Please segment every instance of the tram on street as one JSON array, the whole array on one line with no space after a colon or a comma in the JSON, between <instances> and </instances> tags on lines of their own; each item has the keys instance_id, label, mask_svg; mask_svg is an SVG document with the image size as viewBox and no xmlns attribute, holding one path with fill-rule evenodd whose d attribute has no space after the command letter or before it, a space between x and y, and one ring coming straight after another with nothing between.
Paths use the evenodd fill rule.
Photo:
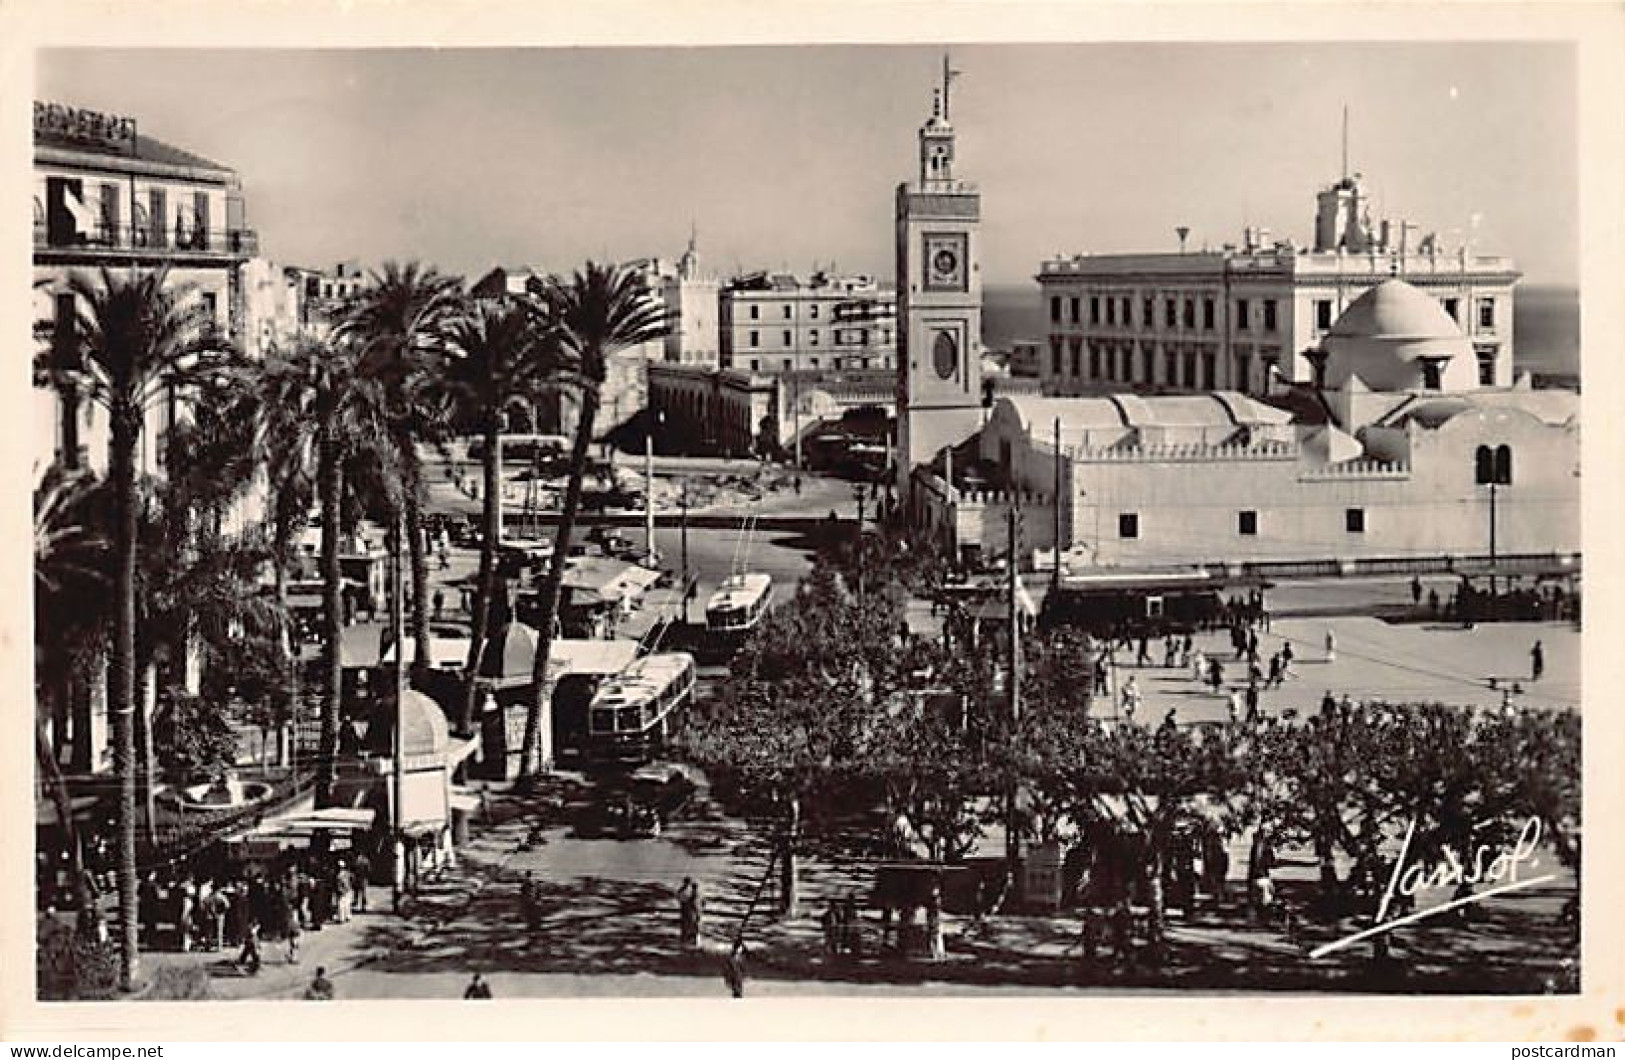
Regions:
<instances>
[{"instance_id":1,"label":"tram on street","mask_svg":"<svg viewBox=\"0 0 1625 1060\"><path fill-rule=\"evenodd\" d=\"M736 646L758 626L772 606L773 584L771 576L763 573L745 573L728 576L712 594L705 607L707 639L715 649Z\"/></svg>"},{"instance_id":2,"label":"tram on street","mask_svg":"<svg viewBox=\"0 0 1625 1060\"><path fill-rule=\"evenodd\" d=\"M1038 621L1043 628L1067 626L1102 636L1118 634L1159 636L1208 628L1223 620L1225 593L1263 588L1267 585L1257 577L1237 578L1203 571L1125 571L1065 576L1046 596Z\"/></svg>"},{"instance_id":3,"label":"tram on street","mask_svg":"<svg viewBox=\"0 0 1625 1060\"><path fill-rule=\"evenodd\" d=\"M640 765L648 762L664 748L676 715L692 702L697 674L694 657L687 653L664 653L642 656L599 686L588 706L588 727L583 755L589 763L601 765Z\"/></svg>"}]
</instances>

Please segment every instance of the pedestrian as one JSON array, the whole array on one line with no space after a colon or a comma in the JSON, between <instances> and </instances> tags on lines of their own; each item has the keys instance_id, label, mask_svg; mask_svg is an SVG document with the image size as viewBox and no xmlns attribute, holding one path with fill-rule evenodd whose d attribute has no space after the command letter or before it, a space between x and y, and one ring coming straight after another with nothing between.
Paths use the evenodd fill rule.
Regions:
<instances>
[{"instance_id":1,"label":"pedestrian","mask_svg":"<svg viewBox=\"0 0 1625 1060\"><path fill-rule=\"evenodd\" d=\"M338 868L335 886L337 919L339 923L347 923L351 920L352 902L351 875L346 866L341 863Z\"/></svg>"},{"instance_id":2,"label":"pedestrian","mask_svg":"<svg viewBox=\"0 0 1625 1060\"><path fill-rule=\"evenodd\" d=\"M356 855L353 864L352 885L353 895L353 909L358 912L366 912L368 908L367 896L370 868L370 860L363 850Z\"/></svg>"},{"instance_id":3,"label":"pedestrian","mask_svg":"<svg viewBox=\"0 0 1625 1060\"><path fill-rule=\"evenodd\" d=\"M1215 695L1219 694L1222 688L1224 672L1223 664L1218 658L1209 660L1208 679Z\"/></svg>"},{"instance_id":4,"label":"pedestrian","mask_svg":"<svg viewBox=\"0 0 1625 1060\"><path fill-rule=\"evenodd\" d=\"M1250 681L1245 694L1246 712L1246 719L1248 724L1255 724L1259 718L1260 689L1258 684L1255 680Z\"/></svg>"},{"instance_id":5,"label":"pedestrian","mask_svg":"<svg viewBox=\"0 0 1625 1060\"><path fill-rule=\"evenodd\" d=\"M1544 654L1542 642L1537 640L1530 651L1531 661L1531 680L1540 680L1544 670Z\"/></svg>"},{"instance_id":6,"label":"pedestrian","mask_svg":"<svg viewBox=\"0 0 1625 1060\"><path fill-rule=\"evenodd\" d=\"M1094 690L1096 695L1103 695L1109 693L1109 675L1105 657L1104 653L1096 659L1094 669Z\"/></svg>"},{"instance_id":7,"label":"pedestrian","mask_svg":"<svg viewBox=\"0 0 1625 1060\"><path fill-rule=\"evenodd\" d=\"M1148 635L1142 632L1138 640L1136 659L1136 665L1144 667L1150 665L1150 656L1148 642Z\"/></svg>"},{"instance_id":8,"label":"pedestrian","mask_svg":"<svg viewBox=\"0 0 1625 1060\"><path fill-rule=\"evenodd\" d=\"M537 888L533 872L527 869L521 884L521 903L523 916L528 930L533 932L537 929L539 921L539 908Z\"/></svg>"},{"instance_id":9,"label":"pedestrian","mask_svg":"<svg viewBox=\"0 0 1625 1060\"><path fill-rule=\"evenodd\" d=\"M248 974L255 975L259 972L262 962L260 943L260 925L258 919L250 917L244 928L243 945L236 962L239 967L246 967Z\"/></svg>"},{"instance_id":10,"label":"pedestrian","mask_svg":"<svg viewBox=\"0 0 1625 1060\"><path fill-rule=\"evenodd\" d=\"M1194 641L1191 632L1186 632L1183 637L1180 653L1182 666L1189 659L1194 649Z\"/></svg>"},{"instance_id":11,"label":"pedestrian","mask_svg":"<svg viewBox=\"0 0 1625 1060\"><path fill-rule=\"evenodd\" d=\"M1294 653L1291 640L1288 640L1283 643L1280 654L1282 662L1282 673L1283 677L1290 676L1291 670L1291 665L1294 660Z\"/></svg>"},{"instance_id":12,"label":"pedestrian","mask_svg":"<svg viewBox=\"0 0 1625 1060\"><path fill-rule=\"evenodd\" d=\"M1410 589L1413 601L1413 606L1419 606L1422 595L1422 585L1418 576L1413 575L1410 584Z\"/></svg>"},{"instance_id":13,"label":"pedestrian","mask_svg":"<svg viewBox=\"0 0 1625 1060\"><path fill-rule=\"evenodd\" d=\"M332 981L326 977L326 968L318 966L315 975L304 995L305 1000L318 1000L325 1001L334 999L334 987Z\"/></svg>"},{"instance_id":14,"label":"pedestrian","mask_svg":"<svg viewBox=\"0 0 1625 1060\"><path fill-rule=\"evenodd\" d=\"M1330 663L1335 661L1336 653L1336 638L1333 630L1327 629L1324 636L1325 658L1326 662Z\"/></svg>"},{"instance_id":15,"label":"pedestrian","mask_svg":"<svg viewBox=\"0 0 1625 1060\"><path fill-rule=\"evenodd\" d=\"M1253 630L1247 634L1247 650L1248 658L1255 661L1259 658L1259 637L1257 631Z\"/></svg>"},{"instance_id":16,"label":"pedestrian","mask_svg":"<svg viewBox=\"0 0 1625 1060\"><path fill-rule=\"evenodd\" d=\"M1233 724L1239 722L1241 714L1241 708L1242 702L1239 690L1232 689L1228 697L1227 704L1229 720Z\"/></svg>"},{"instance_id":17,"label":"pedestrian","mask_svg":"<svg viewBox=\"0 0 1625 1060\"><path fill-rule=\"evenodd\" d=\"M432 597L433 615L434 621L440 621L442 617L445 600L445 595L444 590L440 588L436 588Z\"/></svg>"},{"instance_id":18,"label":"pedestrian","mask_svg":"<svg viewBox=\"0 0 1625 1060\"><path fill-rule=\"evenodd\" d=\"M1438 617L1440 608L1440 599L1436 589L1429 589L1428 594L1428 611L1431 617Z\"/></svg>"},{"instance_id":19,"label":"pedestrian","mask_svg":"<svg viewBox=\"0 0 1625 1060\"><path fill-rule=\"evenodd\" d=\"M481 974L476 972L472 977L463 995L463 999L492 999L493 995L488 983L482 979Z\"/></svg>"},{"instance_id":20,"label":"pedestrian","mask_svg":"<svg viewBox=\"0 0 1625 1060\"><path fill-rule=\"evenodd\" d=\"M722 974L733 998L744 998L744 977L743 946L742 942L736 942L730 949L723 962Z\"/></svg>"},{"instance_id":21,"label":"pedestrian","mask_svg":"<svg viewBox=\"0 0 1625 1060\"><path fill-rule=\"evenodd\" d=\"M831 899L826 905L825 909L820 918L820 922L823 934L825 952L828 957L838 954L837 934L840 915L840 908L835 900Z\"/></svg>"},{"instance_id":22,"label":"pedestrian","mask_svg":"<svg viewBox=\"0 0 1625 1060\"><path fill-rule=\"evenodd\" d=\"M1268 678L1265 683L1265 687L1279 687L1282 682L1283 663L1280 653L1275 653L1270 658Z\"/></svg>"},{"instance_id":23,"label":"pedestrian","mask_svg":"<svg viewBox=\"0 0 1625 1060\"><path fill-rule=\"evenodd\" d=\"M1193 676L1199 683L1204 680L1207 668L1206 657L1201 651L1196 651L1191 657L1191 667Z\"/></svg>"},{"instance_id":24,"label":"pedestrian","mask_svg":"<svg viewBox=\"0 0 1625 1060\"><path fill-rule=\"evenodd\" d=\"M289 918L287 929L287 952L286 963L296 965L299 961L299 949L303 928L298 915ZM317 974L320 975L320 968Z\"/></svg>"}]
</instances>

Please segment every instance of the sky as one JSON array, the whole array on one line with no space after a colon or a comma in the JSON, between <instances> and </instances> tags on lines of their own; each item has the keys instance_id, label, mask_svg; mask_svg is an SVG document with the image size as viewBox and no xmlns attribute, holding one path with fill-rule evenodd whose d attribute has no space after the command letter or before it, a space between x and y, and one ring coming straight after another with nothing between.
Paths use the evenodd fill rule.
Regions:
<instances>
[{"instance_id":1,"label":"sky","mask_svg":"<svg viewBox=\"0 0 1625 1060\"><path fill-rule=\"evenodd\" d=\"M138 118L141 131L238 169L263 254L279 262L312 266L416 258L473 278L497 263L563 270L587 260L679 255L694 225L707 268L719 272L824 266L891 277L894 187L916 173L916 136L941 75L939 47L861 45L701 48L410 50L45 49L38 54L35 97ZM958 135L957 175L981 185L985 283L1021 286L1055 253L1177 250L1176 226L1189 225L1192 248L1238 241L1244 224L1268 226L1275 237L1311 242L1315 192L1340 176L1340 116L1348 106L1350 169L1363 174L1381 215L1409 218L1451 245L1469 237L1478 251L1515 256L1528 284L1577 283L1577 97L1574 49L1566 43L956 44L952 119Z\"/></svg>"}]
</instances>

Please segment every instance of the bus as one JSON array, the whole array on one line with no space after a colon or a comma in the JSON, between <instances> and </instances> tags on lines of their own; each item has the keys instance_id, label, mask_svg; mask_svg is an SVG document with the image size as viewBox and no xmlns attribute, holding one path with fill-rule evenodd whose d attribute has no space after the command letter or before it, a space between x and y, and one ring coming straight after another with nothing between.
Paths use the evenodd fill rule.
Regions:
<instances>
[{"instance_id":1,"label":"bus","mask_svg":"<svg viewBox=\"0 0 1625 1060\"><path fill-rule=\"evenodd\" d=\"M694 657L686 652L645 655L599 686L588 705L588 729L584 751L589 763L609 765L639 765L649 762L665 745L676 713L692 702L697 674Z\"/></svg>"},{"instance_id":2,"label":"bus","mask_svg":"<svg viewBox=\"0 0 1625 1060\"><path fill-rule=\"evenodd\" d=\"M710 597L706 606L706 623L708 639L718 645L736 644L756 628L771 607L773 591L772 576L762 573L745 573L728 576Z\"/></svg>"}]
</instances>

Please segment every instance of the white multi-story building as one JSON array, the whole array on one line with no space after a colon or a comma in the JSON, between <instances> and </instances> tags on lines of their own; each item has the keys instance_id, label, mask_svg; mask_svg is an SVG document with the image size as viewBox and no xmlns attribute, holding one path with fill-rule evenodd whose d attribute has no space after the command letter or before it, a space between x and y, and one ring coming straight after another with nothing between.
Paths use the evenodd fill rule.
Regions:
<instances>
[{"instance_id":1,"label":"white multi-story building","mask_svg":"<svg viewBox=\"0 0 1625 1060\"><path fill-rule=\"evenodd\" d=\"M791 274L762 272L736 278L722 287L720 303L721 367L756 373L775 374L794 372L896 370L896 295L868 276L836 276L821 271L804 280Z\"/></svg>"},{"instance_id":2,"label":"white multi-story building","mask_svg":"<svg viewBox=\"0 0 1625 1060\"><path fill-rule=\"evenodd\" d=\"M235 170L139 133L135 119L37 101L34 106L33 248L35 320L47 322L46 357L73 356L75 302L65 280L75 271L92 276L97 268L169 268L169 283L189 288L223 333L240 342L244 337L243 266L257 251L256 233L247 228L240 180ZM106 420L74 394L39 386L37 393L35 461L42 466L56 461L101 469L106 457ZM144 471L156 471L163 439L178 410L175 402L158 402L148 415L141 457Z\"/></svg>"},{"instance_id":3,"label":"white multi-story building","mask_svg":"<svg viewBox=\"0 0 1625 1060\"><path fill-rule=\"evenodd\" d=\"M1224 389L1263 395L1280 383L1315 382L1314 349L1347 307L1365 292L1388 278L1400 278L1435 298L1471 341L1480 386L1507 386L1513 381L1513 288L1520 276L1511 258L1477 254L1465 246L1446 250L1435 235L1419 235L1416 225L1402 221L1371 222L1368 201L1357 178L1345 178L1319 193L1313 248L1301 249L1289 241L1273 241L1266 229L1248 228L1240 245L1192 252L1080 255L1043 262L1037 276L1050 330L1040 357L1040 373L1046 393L1073 394L1104 390L1183 391Z\"/></svg>"}]
</instances>

